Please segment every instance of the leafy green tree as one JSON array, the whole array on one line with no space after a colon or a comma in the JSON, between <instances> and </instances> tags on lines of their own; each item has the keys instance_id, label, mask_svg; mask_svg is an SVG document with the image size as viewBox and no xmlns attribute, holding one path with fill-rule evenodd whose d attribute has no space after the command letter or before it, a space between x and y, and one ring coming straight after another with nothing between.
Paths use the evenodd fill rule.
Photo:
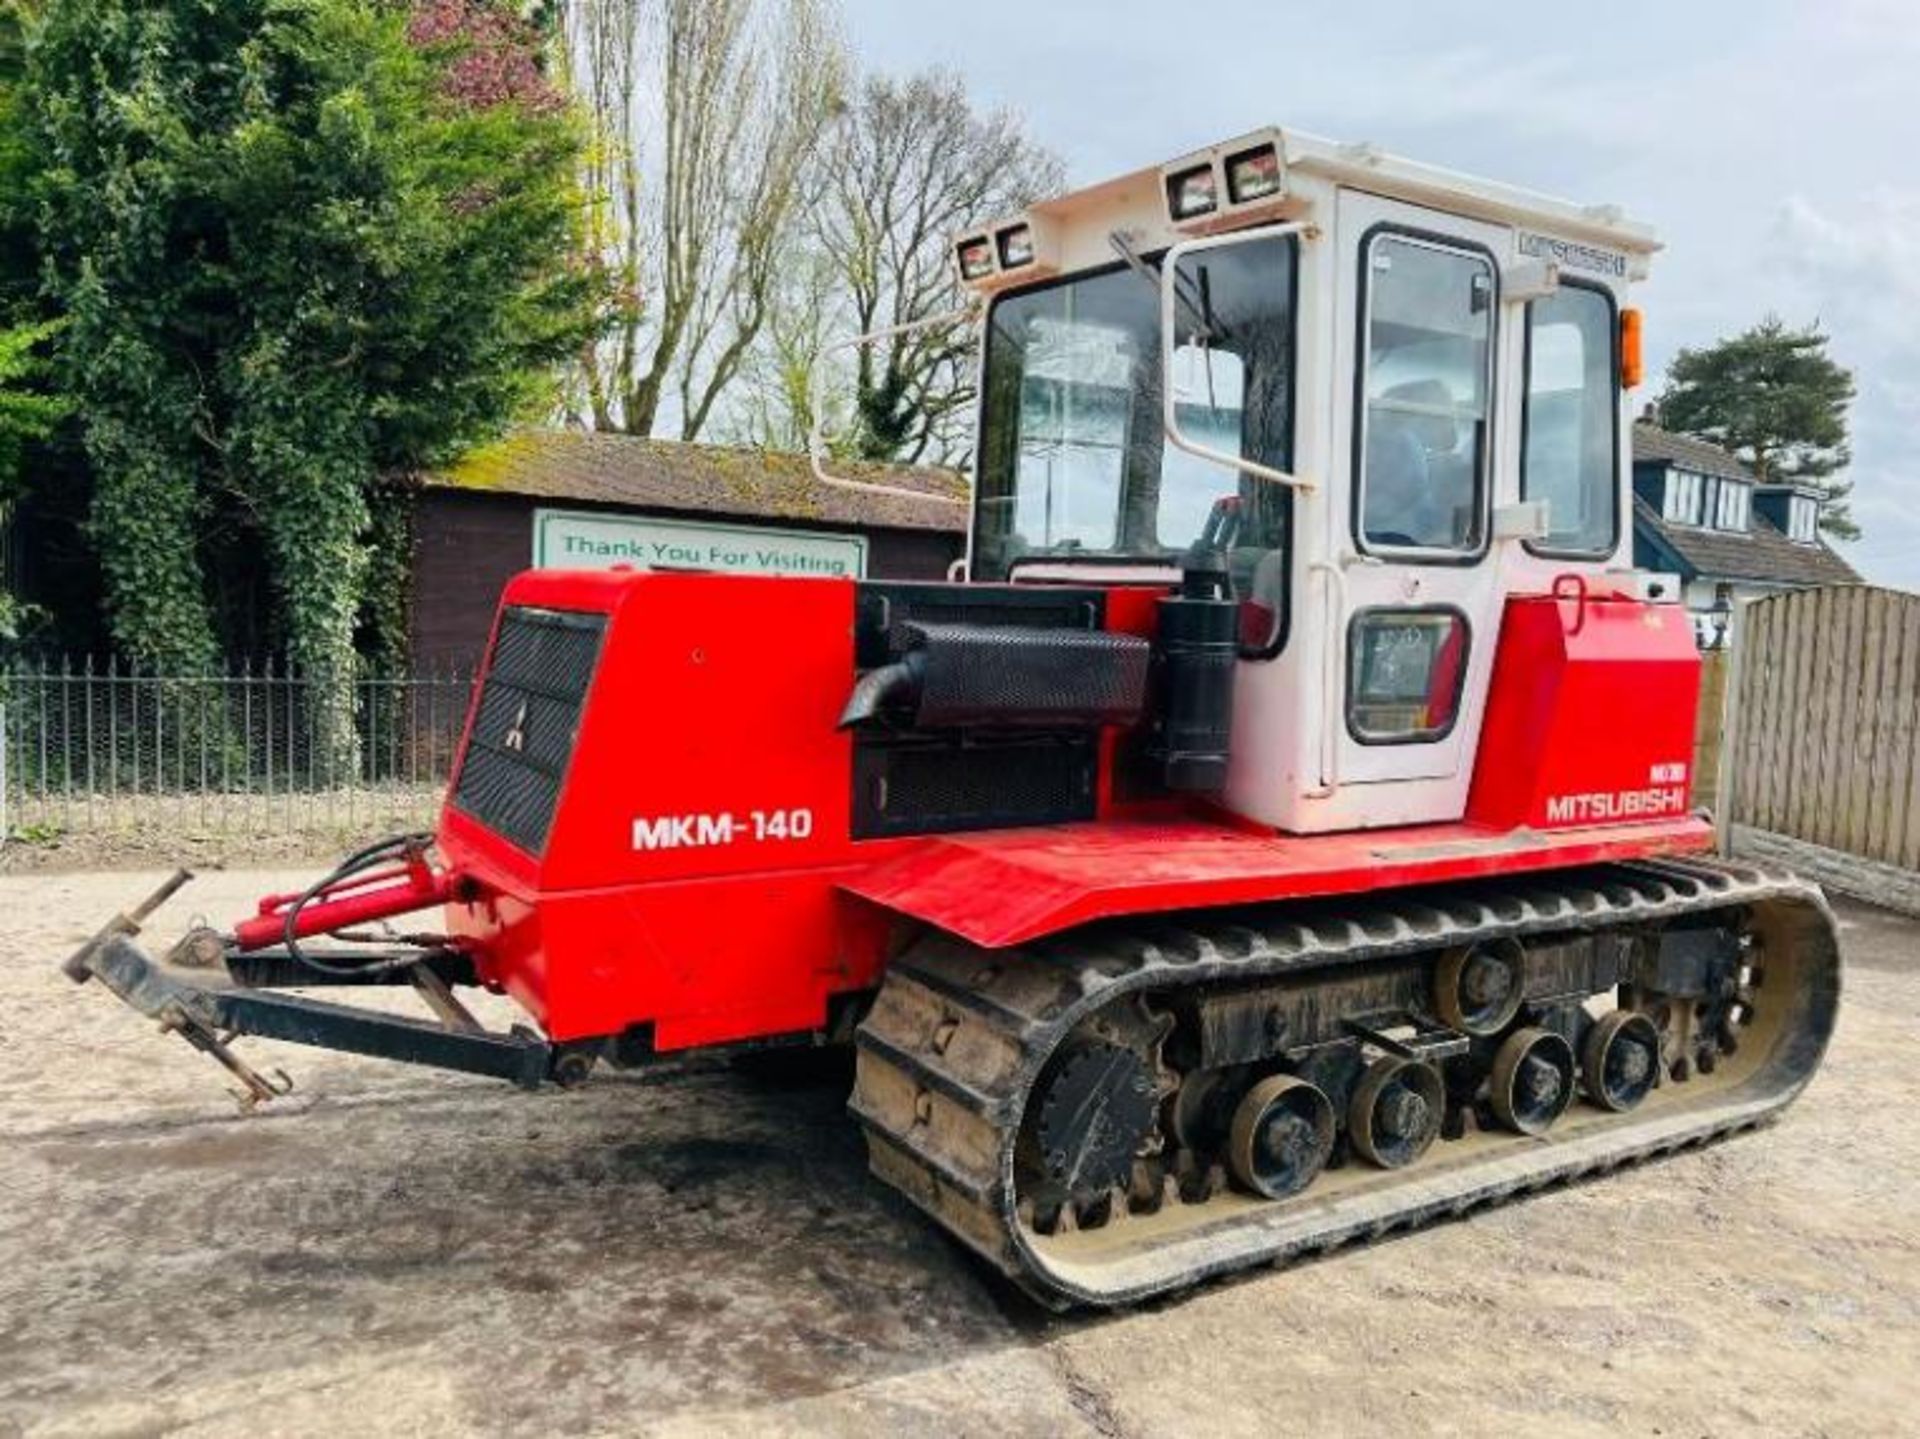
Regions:
<instances>
[{"instance_id":1,"label":"leafy green tree","mask_svg":"<svg viewBox=\"0 0 1920 1439\"><path fill-rule=\"evenodd\" d=\"M49 294L69 320L58 344L94 471L93 523L118 645L132 657L166 665L209 662L221 646L203 572L209 535L251 532L269 560L287 653L308 668L346 675L366 592L371 501L383 478L436 462L548 402L551 366L587 341L594 307L587 281L570 265L581 207L575 182L581 127L544 75L544 44L515 7L486 0L220 0L45 0L27 31L25 99L37 158L37 219Z\"/></svg>"},{"instance_id":2,"label":"leafy green tree","mask_svg":"<svg viewBox=\"0 0 1920 1439\"><path fill-rule=\"evenodd\" d=\"M1825 493L1823 528L1841 539L1856 539L1860 532L1845 501L1852 484L1835 478L1849 464L1849 410L1855 395L1854 377L1827 354L1828 337L1817 324L1794 330L1774 315L1746 331L1701 350L1683 349L1670 364L1665 392L1657 400L1660 424L1666 429L1703 438L1736 454L1763 483L1807 482Z\"/></svg>"},{"instance_id":3,"label":"leafy green tree","mask_svg":"<svg viewBox=\"0 0 1920 1439\"><path fill-rule=\"evenodd\" d=\"M36 351L58 327L44 324L0 328L0 516L10 508L18 490L22 463L31 444L47 437L68 412L64 400L47 392L43 380L44 366ZM14 594L0 589L0 643L18 638L24 611Z\"/></svg>"},{"instance_id":4,"label":"leafy green tree","mask_svg":"<svg viewBox=\"0 0 1920 1439\"><path fill-rule=\"evenodd\" d=\"M44 323L0 329L0 503L9 498L28 444L46 437L67 412L67 405L60 397L48 394L39 380L45 368L35 352L58 328Z\"/></svg>"},{"instance_id":5,"label":"leafy green tree","mask_svg":"<svg viewBox=\"0 0 1920 1439\"><path fill-rule=\"evenodd\" d=\"M37 284L30 190L34 159L23 113L21 86L24 68L24 44L25 0L0 0L0 324L23 316L36 298Z\"/></svg>"}]
</instances>

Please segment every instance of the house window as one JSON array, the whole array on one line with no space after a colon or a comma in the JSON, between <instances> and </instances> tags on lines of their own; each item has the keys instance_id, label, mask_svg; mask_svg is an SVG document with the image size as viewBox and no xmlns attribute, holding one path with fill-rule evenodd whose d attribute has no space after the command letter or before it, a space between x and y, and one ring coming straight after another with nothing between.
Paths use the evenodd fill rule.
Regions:
<instances>
[{"instance_id":1,"label":"house window","mask_svg":"<svg viewBox=\"0 0 1920 1439\"><path fill-rule=\"evenodd\" d=\"M1607 555L1615 548L1618 535L1616 435L1618 416L1615 312L1611 297L1604 291L1565 283L1555 294L1528 306L1522 498L1547 500L1549 533L1539 550L1570 555Z\"/></svg>"},{"instance_id":2,"label":"house window","mask_svg":"<svg viewBox=\"0 0 1920 1439\"><path fill-rule=\"evenodd\" d=\"M1716 482L1712 512L1712 527L1725 531L1744 532L1748 530L1751 501L1751 486L1743 482L1722 478Z\"/></svg>"},{"instance_id":3,"label":"house window","mask_svg":"<svg viewBox=\"0 0 1920 1439\"><path fill-rule=\"evenodd\" d=\"M1491 398L1495 275L1488 257L1393 232L1381 232L1368 243L1364 305L1366 352L1359 470L1362 476L1359 527L1363 548L1465 554L1477 553L1485 542L1482 518Z\"/></svg>"},{"instance_id":4,"label":"house window","mask_svg":"<svg viewBox=\"0 0 1920 1439\"><path fill-rule=\"evenodd\" d=\"M1698 526L1702 521L1702 508L1705 477L1698 473L1674 468L1668 468L1662 518L1671 522Z\"/></svg>"},{"instance_id":5,"label":"house window","mask_svg":"<svg viewBox=\"0 0 1920 1439\"><path fill-rule=\"evenodd\" d=\"M1818 540L1819 502L1812 497L1796 495L1791 499L1789 514L1789 537L1798 542L1811 544Z\"/></svg>"}]
</instances>

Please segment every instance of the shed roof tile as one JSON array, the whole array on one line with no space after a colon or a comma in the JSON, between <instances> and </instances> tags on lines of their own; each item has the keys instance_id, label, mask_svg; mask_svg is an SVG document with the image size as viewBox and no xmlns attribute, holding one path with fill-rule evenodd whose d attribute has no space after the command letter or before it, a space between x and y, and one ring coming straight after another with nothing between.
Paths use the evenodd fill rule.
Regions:
<instances>
[{"instance_id":1,"label":"shed roof tile","mask_svg":"<svg viewBox=\"0 0 1920 1439\"><path fill-rule=\"evenodd\" d=\"M560 502L606 504L753 519L796 520L861 527L964 532L967 526L967 482L958 472L930 467L844 463L835 467L847 477L924 493L924 498L843 489L819 483L804 456L742 448L698 445L617 434L557 430L523 432L478 450L445 469L423 476L424 484L437 489L509 495Z\"/></svg>"}]
</instances>

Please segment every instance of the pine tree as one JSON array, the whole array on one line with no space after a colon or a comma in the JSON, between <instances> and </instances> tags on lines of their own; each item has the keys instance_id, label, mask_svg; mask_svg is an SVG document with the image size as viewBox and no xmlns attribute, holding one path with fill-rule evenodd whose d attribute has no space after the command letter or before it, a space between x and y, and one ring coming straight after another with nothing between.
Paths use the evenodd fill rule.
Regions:
<instances>
[{"instance_id":1,"label":"pine tree","mask_svg":"<svg viewBox=\"0 0 1920 1439\"><path fill-rule=\"evenodd\" d=\"M1817 324L1793 330L1776 316L1769 316L1756 326L1702 350L1682 349L1669 368L1666 388L1657 401L1660 425L1668 430L1704 439L1734 453L1762 483L1804 483L1824 494L1823 528L1839 539L1857 539L1860 532L1845 501L1853 485L1836 477L1849 465L1849 410L1855 395L1854 377L1827 354L1828 337Z\"/></svg>"}]
</instances>

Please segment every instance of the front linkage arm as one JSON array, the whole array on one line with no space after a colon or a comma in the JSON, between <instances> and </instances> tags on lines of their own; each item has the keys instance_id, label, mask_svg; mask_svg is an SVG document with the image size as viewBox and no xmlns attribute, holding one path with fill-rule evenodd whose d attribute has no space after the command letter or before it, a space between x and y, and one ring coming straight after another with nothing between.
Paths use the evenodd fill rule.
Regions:
<instances>
[{"instance_id":1,"label":"front linkage arm","mask_svg":"<svg viewBox=\"0 0 1920 1439\"><path fill-rule=\"evenodd\" d=\"M177 978L149 959L133 941L145 921L193 877L182 869L133 910L115 916L61 967L77 984L97 979L130 1006L221 1063L243 1086L234 1094L246 1111L291 1089L285 1074L262 1075L233 1053L232 1040L248 1035L506 1079L528 1089L537 1087L554 1074L556 1048L522 1026L503 1034L483 1030L452 999L441 976L424 956L422 963L430 1003L443 1016L438 1022L367 1010L299 996L248 989L213 989ZM369 974L369 983L391 983L391 972Z\"/></svg>"}]
</instances>

